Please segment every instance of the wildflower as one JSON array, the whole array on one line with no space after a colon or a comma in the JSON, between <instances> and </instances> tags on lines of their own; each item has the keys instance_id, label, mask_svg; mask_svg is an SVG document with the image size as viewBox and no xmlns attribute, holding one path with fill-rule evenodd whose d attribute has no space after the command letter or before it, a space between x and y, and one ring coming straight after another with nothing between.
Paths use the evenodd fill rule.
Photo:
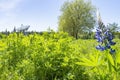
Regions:
<instances>
[{"instance_id":1,"label":"wildflower","mask_svg":"<svg viewBox=\"0 0 120 80\"><path fill-rule=\"evenodd\" d=\"M109 49L111 48L110 44L106 44L106 48Z\"/></svg>"},{"instance_id":2,"label":"wildflower","mask_svg":"<svg viewBox=\"0 0 120 80\"><path fill-rule=\"evenodd\" d=\"M111 54L115 53L115 52L114 48L113 50L111 46L116 44L116 42L111 41L115 38L114 37L111 32L110 29L107 28L104 24L100 18L100 17L99 15L98 24L98 28L96 30L96 35L95 36L97 40L99 43L98 47L97 45L96 48L97 49L101 51L105 51L104 50L110 49L110 53L113 53Z\"/></svg>"},{"instance_id":3,"label":"wildflower","mask_svg":"<svg viewBox=\"0 0 120 80\"><path fill-rule=\"evenodd\" d=\"M109 35L109 30L108 30L103 33L107 36Z\"/></svg>"},{"instance_id":4,"label":"wildflower","mask_svg":"<svg viewBox=\"0 0 120 80\"><path fill-rule=\"evenodd\" d=\"M96 46L96 49L103 51L105 50L105 47L104 47L100 45Z\"/></svg>"},{"instance_id":5,"label":"wildflower","mask_svg":"<svg viewBox=\"0 0 120 80\"><path fill-rule=\"evenodd\" d=\"M115 53L115 50L114 49L110 49L110 53L113 54Z\"/></svg>"},{"instance_id":6,"label":"wildflower","mask_svg":"<svg viewBox=\"0 0 120 80\"><path fill-rule=\"evenodd\" d=\"M109 41L113 40L114 36L110 33L108 35L108 41Z\"/></svg>"},{"instance_id":7,"label":"wildflower","mask_svg":"<svg viewBox=\"0 0 120 80\"><path fill-rule=\"evenodd\" d=\"M100 37L98 37L97 40L99 42L103 42L103 39Z\"/></svg>"},{"instance_id":8,"label":"wildflower","mask_svg":"<svg viewBox=\"0 0 120 80\"><path fill-rule=\"evenodd\" d=\"M109 41L110 45L115 45L116 43L117 42Z\"/></svg>"}]
</instances>

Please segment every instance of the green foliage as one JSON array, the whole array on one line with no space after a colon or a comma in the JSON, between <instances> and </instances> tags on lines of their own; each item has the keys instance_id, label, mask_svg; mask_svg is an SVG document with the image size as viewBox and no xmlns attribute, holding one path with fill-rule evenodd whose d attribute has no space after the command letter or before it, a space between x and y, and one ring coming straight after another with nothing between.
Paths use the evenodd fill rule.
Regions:
<instances>
[{"instance_id":1,"label":"green foliage","mask_svg":"<svg viewBox=\"0 0 120 80\"><path fill-rule=\"evenodd\" d=\"M120 30L120 29L117 23L114 22L114 23L111 24L111 23L108 24L108 28L109 28L111 32L119 32Z\"/></svg>"},{"instance_id":2,"label":"green foliage","mask_svg":"<svg viewBox=\"0 0 120 80\"><path fill-rule=\"evenodd\" d=\"M113 47L116 48L116 54L112 55L107 52L102 52L98 51L94 48L97 44L95 40L80 40L82 39L76 40L71 37L69 37L67 33L60 32L58 33L53 32L49 33L45 32L41 35L37 34L36 33L28 35L23 35L22 33L18 34L14 33L0 39L0 80L119 80L120 78L120 52L119 54L120 50L119 51L120 45L119 40L116 39L117 44Z\"/></svg>"},{"instance_id":3,"label":"green foliage","mask_svg":"<svg viewBox=\"0 0 120 80\"><path fill-rule=\"evenodd\" d=\"M72 37L78 38L80 32L81 35L83 32L89 32L93 29L95 22L94 16L95 8L91 3L91 2L87 0L88 1L80 0L71 0L73 1L69 1L65 2L61 9L62 14L61 15L59 18L59 31L63 31L69 33L69 35L74 36Z\"/></svg>"}]
</instances>

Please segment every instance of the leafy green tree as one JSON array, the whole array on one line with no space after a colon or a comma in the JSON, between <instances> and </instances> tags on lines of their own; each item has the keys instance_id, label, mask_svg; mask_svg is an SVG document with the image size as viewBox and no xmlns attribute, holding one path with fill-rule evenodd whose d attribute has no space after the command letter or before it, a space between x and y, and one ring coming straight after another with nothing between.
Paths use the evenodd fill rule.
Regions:
<instances>
[{"instance_id":1,"label":"leafy green tree","mask_svg":"<svg viewBox=\"0 0 120 80\"><path fill-rule=\"evenodd\" d=\"M90 1L78 0L71 0L73 1L68 1L64 3L61 9L62 14L61 15L59 18L59 25L58 30L61 31L68 32L69 34L70 35L76 38L77 39L80 33L81 34L85 32L89 32L93 29L95 22L95 18L94 16L95 12L95 8L91 3Z\"/></svg>"}]
</instances>

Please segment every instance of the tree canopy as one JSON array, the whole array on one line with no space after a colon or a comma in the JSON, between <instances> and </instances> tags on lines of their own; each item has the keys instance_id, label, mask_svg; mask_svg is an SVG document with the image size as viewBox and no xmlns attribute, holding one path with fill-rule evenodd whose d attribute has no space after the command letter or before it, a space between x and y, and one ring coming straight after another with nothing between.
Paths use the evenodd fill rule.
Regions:
<instances>
[{"instance_id":1,"label":"tree canopy","mask_svg":"<svg viewBox=\"0 0 120 80\"><path fill-rule=\"evenodd\" d=\"M71 0L73 1L68 1L64 3L61 9L62 14L61 15L59 18L59 25L58 30L61 31L68 32L69 34L70 35L76 38L78 38L79 34L82 34L83 32L87 32L92 30L94 26L95 22L95 18L94 15L95 11L95 7L91 4L91 2L87 0L88 1L82 0Z\"/></svg>"}]
</instances>

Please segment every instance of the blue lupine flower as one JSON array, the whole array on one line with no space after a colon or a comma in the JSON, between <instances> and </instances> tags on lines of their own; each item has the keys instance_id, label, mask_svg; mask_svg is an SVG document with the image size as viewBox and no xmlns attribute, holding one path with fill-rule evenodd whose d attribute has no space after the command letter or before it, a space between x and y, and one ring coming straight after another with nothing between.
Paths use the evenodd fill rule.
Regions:
<instances>
[{"instance_id":1,"label":"blue lupine flower","mask_svg":"<svg viewBox=\"0 0 120 80\"><path fill-rule=\"evenodd\" d=\"M106 48L102 46L100 50L102 51L106 50Z\"/></svg>"},{"instance_id":2,"label":"blue lupine flower","mask_svg":"<svg viewBox=\"0 0 120 80\"><path fill-rule=\"evenodd\" d=\"M103 42L103 39L100 37L98 37L97 40L99 42Z\"/></svg>"},{"instance_id":3,"label":"blue lupine flower","mask_svg":"<svg viewBox=\"0 0 120 80\"><path fill-rule=\"evenodd\" d=\"M97 48L95 49L99 49L98 50L102 47L99 45L95 47Z\"/></svg>"},{"instance_id":4,"label":"blue lupine flower","mask_svg":"<svg viewBox=\"0 0 120 80\"><path fill-rule=\"evenodd\" d=\"M96 33L96 37L95 35L96 38L101 37L101 33L102 32L98 31Z\"/></svg>"},{"instance_id":5,"label":"blue lupine flower","mask_svg":"<svg viewBox=\"0 0 120 80\"><path fill-rule=\"evenodd\" d=\"M103 33L107 36L109 35L109 31L108 30Z\"/></svg>"},{"instance_id":6,"label":"blue lupine flower","mask_svg":"<svg viewBox=\"0 0 120 80\"><path fill-rule=\"evenodd\" d=\"M114 49L110 49L110 53L112 54L116 52L115 51Z\"/></svg>"},{"instance_id":7,"label":"blue lupine flower","mask_svg":"<svg viewBox=\"0 0 120 80\"><path fill-rule=\"evenodd\" d=\"M112 48L111 47L110 44L107 44L106 47L108 49Z\"/></svg>"},{"instance_id":8,"label":"blue lupine flower","mask_svg":"<svg viewBox=\"0 0 120 80\"><path fill-rule=\"evenodd\" d=\"M108 41L114 40L112 39L114 38L112 34L109 34L108 37Z\"/></svg>"},{"instance_id":9,"label":"blue lupine flower","mask_svg":"<svg viewBox=\"0 0 120 80\"><path fill-rule=\"evenodd\" d=\"M101 34L101 31L99 29L95 29L97 30L97 34Z\"/></svg>"},{"instance_id":10,"label":"blue lupine flower","mask_svg":"<svg viewBox=\"0 0 120 80\"><path fill-rule=\"evenodd\" d=\"M104 36L102 36L102 39L105 40L107 38Z\"/></svg>"},{"instance_id":11,"label":"blue lupine flower","mask_svg":"<svg viewBox=\"0 0 120 80\"><path fill-rule=\"evenodd\" d=\"M111 46L116 44L116 43L112 41L114 37L110 31L111 30L107 28L104 24L100 18L99 14L97 17L98 19L98 29L97 27L95 37L100 44L97 46L96 45L96 49L101 50L99 51L103 51L109 49L110 49L110 53L113 53L111 54L115 53L115 50L112 49Z\"/></svg>"},{"instance_id":12,"label":"blue lupine flower","mask_svg":"<svg viewBox=\"0 0 120 80\"><path fill-rule=\"evenodd\" d=\"M116 43L117 42L109 41L110 45L115 45Z\"/></svg>"},{"instance_id":13,"label":"blue lupine flower","mask_svg":"<svg viewBox=\"0 0 120 80\"><path fill-rule=\"evenodd\" d=\"M99 35L96 35L95 38L97 39L102 36Z\"/></svg>"},{"instance_id":14,"label":"blue lupine flower","mask_svg":"<svg viewBox=\"0 0 120 80\"><path fill-rule=\"evenodd\" d=\"M105 50L105 47L99 45L95 47L97 48L96 49L103 51Z\"/></svg>"}]
</instances>

